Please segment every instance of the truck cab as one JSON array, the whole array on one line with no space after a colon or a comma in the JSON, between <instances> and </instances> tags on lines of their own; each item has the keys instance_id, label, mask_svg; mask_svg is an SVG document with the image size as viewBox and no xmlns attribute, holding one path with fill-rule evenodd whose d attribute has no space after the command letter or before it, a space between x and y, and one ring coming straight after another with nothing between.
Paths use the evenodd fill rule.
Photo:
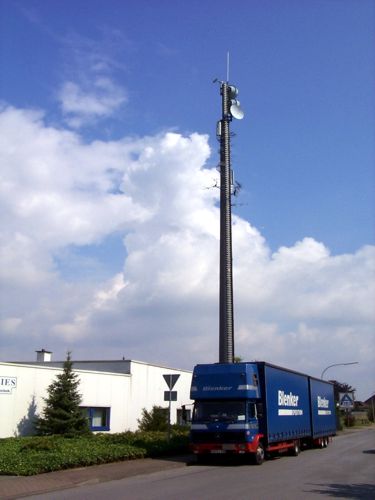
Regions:
<instances>
[{"instance_id":1,"label":"truck cab","mask_svg":"<svg viewBox=\"0 0 375 500\"><path fill-rule=\"evenodd\" d=\"M262 436L261 434L263 410L260 396L259 379L256 366L241 363L225 366L224 372L221 364L207 365L197 365L194 371L192 385L191 396L195 401L191 429L190 441L192 451L199 457L209 454L235 454L256 453L259 447L259 441Z\"/></svg>"}]
</instances>

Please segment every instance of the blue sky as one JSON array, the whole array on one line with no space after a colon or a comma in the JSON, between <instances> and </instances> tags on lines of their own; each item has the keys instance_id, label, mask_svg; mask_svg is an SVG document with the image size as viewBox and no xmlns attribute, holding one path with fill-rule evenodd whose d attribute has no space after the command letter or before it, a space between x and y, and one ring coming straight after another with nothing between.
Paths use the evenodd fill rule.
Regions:
<instances>
[{"instance_id":1,"label":"blue sky","mask_svg":"<svg viewBox=\"0 0 375 500\"><path fill-rule=\"evenodd\" d=\"M17 358L29 324L29 349L44 347L62 355L68 347L82 357L103 352L98 335L88 350L87 331L94 331L93 320L114 332L103 354L114 357L121 342L122 324L129 324L137 339L127 339L129 356L173 364L174 341L167 352L155 355L147 330L158 316L162 330L216 329L216 253L210 261L207 252L215 252L217 201L215 170L218 160L215 127L220 115L219 87L212 80L226 78L226 53L230 51L230 81L239 87L239 98L246 115L242 122L233 122L232 165L242 188L235 207L237 235L234 239L234 257L238 276L255 276L257 286L273 278L278 284L273 292L282 294L283 286L301 290L300 280L311 280L311 272L320 275L303 289L305 319L294 310L296 296L289 296L289 312L281 315L282 307L271 292L264 294L264 302L256 307L258 296L246 307L247 284L237 277L238 336L239 354L252 356L246 345L250 329L262 338L296 339L296 347L307 356L313 332L336 328L332 345L345 337L339 361L353 361L352 343L373 341L374 319L371 315L374 235L375 93L375 3L367 0L203 1L160 0L156 1L18 1L0 0L0 62L4 69L0 77L0 99L8 145L15 141L15 150L3 146L9 174L4 189L19 185L8 197L5 211L12 223L4 234L6 255L15 257L8 269L22 269L39 291L34 293L10 271L4 282L14 290L4 301L4 332L0 340L3 359ZM213 288L192 279L190 295L175 305L177 311L200 311L202 324L186 323L177 315L172 322L168 308L169 287L185 288L190 277L170 271L191 265L199 273L209 273ZM206 337L202 333L191 349L187 364L205 360L196 346L216 351L216 334ZM339 288L354 293L344 303L362 302L345 324L340 319ZM289 363L286 347L280 345L267 361ZM321 264L302 270L293 259L303 254L302 262ZM104 307L101 302L105 294L118 304ZM165 302L154 301L158 291L166 294ZM260 348L253 356L265 358L268 353ZM338 361L327 356L320 364ZM330 318L328 305L338 312ZM318 362L309 367L319 373ZM367 333L358 333L365 323Z\"/></svg>"},{"instance_id":2,"label":"blue sky","mask_svg":"<svg viewBox=\"0 0 375 500\"><path fill-rule=\"evenodd\" d=\"M127 89L130 104L114 118L84 131L88 138L100 136L112 138L127 134L148 134L172 128L182 132L195 131L209 134L214 148L214 124L219 115L218 89L211 83L214 77L224 78L226 74L226 51L231 53L230 76L239 87L241 101L247 113L246 121L233 126L238 136L234 142L233 164L237 178L244 186L237 211L262 229L272 247L293 243L307 234L325 243L335 253L356 250L361 244L374 242L374 113L375 105L373 48L374 44L374 3L370 1L302 1L230 2L196 1L82 2L16 2L2 1L2 62L7 71L2 75L1 94L6 101L21 106L43 107L51 120L59 118L55 94L63 79L80 76L85 72L83 53L88 50L107 56L114 80Z\"/></svg>"}]
</instances>

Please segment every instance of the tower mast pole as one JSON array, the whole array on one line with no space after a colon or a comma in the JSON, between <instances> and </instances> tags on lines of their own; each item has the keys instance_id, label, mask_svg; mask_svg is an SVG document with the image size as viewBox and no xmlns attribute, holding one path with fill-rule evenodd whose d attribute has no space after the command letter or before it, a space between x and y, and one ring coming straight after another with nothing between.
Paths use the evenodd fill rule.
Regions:
<instances>
[{"instance_id":1,"label":"tower mast pole","mask_svg":"<svg viewBox=\"0 0 375 500\"><path fill-rule=\"evenodd\" d=\"M220 89L222 100L222 116L219 129L220 129L220 271L219 314L219 363L233 363L234 359L234 329L233 306L233 287L232 264L232 226L231 207L232 185L232 176L230 150L230 124L232 117L230 110L230 87L228 82L221 82Z\"/></svg>"}]
</instances>

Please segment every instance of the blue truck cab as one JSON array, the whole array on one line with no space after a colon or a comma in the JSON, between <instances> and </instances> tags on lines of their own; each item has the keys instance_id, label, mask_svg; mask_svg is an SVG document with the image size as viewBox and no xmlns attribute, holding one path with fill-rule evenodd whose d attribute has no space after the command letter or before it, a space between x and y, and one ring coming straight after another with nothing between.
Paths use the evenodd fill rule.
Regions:
<instances>
[{"instance_id":1,"label":"blue truck cab","mask_svg":"<svg viewBox=\"0 0 375 500\"><path fill-rule=\"evenodd\" d=\"M323 381L312 379L308 376L263 362L243 363L229 364L207 364L197 365L194 369L191 388L191 399L195 400L190 437L191 449L199 459L213 454L236 454L251 455L257 465L262 463L266 453L288 451L294 455L298 455L301 446L321 443L328 445L328 437L335 434L335 421L333 391L332 385Z\"/></svg>"}]
</instances>

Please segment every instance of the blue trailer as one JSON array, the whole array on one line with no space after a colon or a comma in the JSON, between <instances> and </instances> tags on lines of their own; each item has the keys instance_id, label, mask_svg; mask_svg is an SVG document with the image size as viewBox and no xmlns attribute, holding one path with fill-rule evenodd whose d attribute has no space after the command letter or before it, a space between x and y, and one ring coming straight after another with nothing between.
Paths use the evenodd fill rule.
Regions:
<instances>
[{"instance_id":1,"label":"blue trailer","mask_svg":"<svg viewBox=\"0 0 375 500\"><path fill-rule=\"evenodd\" d=\"M332 384L300 373L263 362L217 364L207 364L197 365L194 369L191 390L191 397L195 402L190 436L191 448L199 459L215 454L232 454L251 455L257 464L261 464L266 454L288 452L296 456L302 447L327 446L330 438L336 433L333 388Z\"/></svg>"},{"instance_id":2,"label":"blue trailer","mask_svg":"<svg viewBox=\"0 0 375 500\"><path fill-rule=\"evenodd\" d=\"M336 434L336 422L334 401L332 384L326 382L322 380L309 377L310 389L311 413L312 439L320 446L326 446L328 443L327 438Z\"/></svg>"}]
</instances>

